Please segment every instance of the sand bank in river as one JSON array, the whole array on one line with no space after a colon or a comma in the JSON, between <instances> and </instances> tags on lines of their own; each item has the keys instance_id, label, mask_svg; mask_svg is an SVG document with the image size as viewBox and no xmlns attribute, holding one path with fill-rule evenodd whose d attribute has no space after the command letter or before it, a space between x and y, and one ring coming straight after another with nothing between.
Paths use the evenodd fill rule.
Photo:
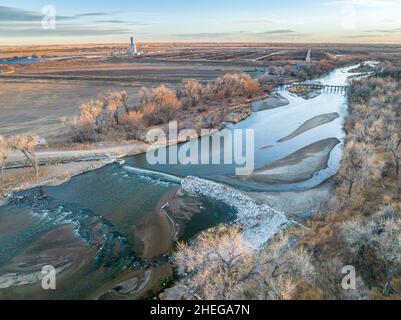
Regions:
<instances>
[{"instance_id":1,"label":"sand bank in river","mask_svg":"<svg viewBox=\"0 0 401 320\"><path fill-rule=\"evenodd\" d=\"M309 145L299 150L283 159L259 169L255 170L253 174L248 177L248 180L259 182L266 184L283 184L301 182L311 178L316 173L326 168L327 168L327 163L331 152L340 141L336 138L328 138Z\"/></svg>"},{"instance_id":2,"label":"sand bank in river","mask_svg":"<svg viewBox=\"0 0 401 320\"><path fill-rule=\"evenodd\" d=\"M285 106L289 104L289 100L281 96L280 94L276 93L272 93L269 97L263 100L253 102L252 109L255 112L267 110Z\"/></svg>"},{"instance_id":3,"label":"sand bank in river","mask_svg":"<svg viewBox=\"0 0 401 320\"><path fill-rule=\"evenodd\" d=\"M308 217L319 209L322 203L326 203L332 199L332 193L335 188L334 182L331 179L314 188L305 191L283 192L248 192L247 194L251 197L268 205L280 211L282 211L299 218L306 218Z\"/></svg>"},{"instance_id":4,"label":"sand bank in river","mask_svg":"<svg viewBox=\"0 0 401 320\"><path fill-rule=\"evenodd\" d=\"M177 192L178 186L166 193L159 202L154 212L150 212L148 216L136 227L136 231L137 235L141 240L143 244L143 249L140 255L143 258L154 258L162 254L171 254L174 242L176 241L177 226L175 222L166 212L165 208L166 204L172 203Z\"/></svg>"},{"instance_id":5,"label":"sand bank in river","mask_svg":"<svg viewBox=\"0 0 401 320\"><path fill-rule=\"evenodd\" d=\"M284 142L292 139L305 132L322 125L333 121L339 117L339 113L328 113L330 114L325 114L319 115L310 119L305 122L289 135L277 141L280 142Z\"/></svg>"}]
</instances>

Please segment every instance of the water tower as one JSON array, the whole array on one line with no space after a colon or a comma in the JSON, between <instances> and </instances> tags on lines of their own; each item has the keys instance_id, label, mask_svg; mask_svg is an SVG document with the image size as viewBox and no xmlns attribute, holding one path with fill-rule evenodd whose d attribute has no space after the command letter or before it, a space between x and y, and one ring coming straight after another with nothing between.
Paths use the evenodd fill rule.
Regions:
<instances>
[{"instance_id":1,"label":"water tower","mask_svg":"<svg viewBox=\"0 0 401 320\"><path fill-rule=\"evenodd\" d=\"M129 49L128 53L133 55L137 55L138 51L137 53L137 48L133 37L131 37L130 49Z\"/></svg>"}]
</instances>

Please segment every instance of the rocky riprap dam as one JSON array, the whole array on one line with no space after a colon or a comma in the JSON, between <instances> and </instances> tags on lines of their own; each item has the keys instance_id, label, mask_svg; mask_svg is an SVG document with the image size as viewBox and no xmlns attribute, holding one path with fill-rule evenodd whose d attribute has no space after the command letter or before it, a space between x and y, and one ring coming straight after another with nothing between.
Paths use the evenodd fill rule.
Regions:
<instances>
[{"instance_id":1,"label":"rocky riprap dam","mask_svg":"<svg viewBox=\"0 0 401 320\"><path fill-rule=\"evenodd\" d=\"M259 203L248 196L234 189L221 184L191 176L189 176L181 181L182 187L186 192L205 196L224 203L232 207L236 212L236 218L234 222L243 232L245 240L255 249L259 248L266 243L276 234L281 230L290 224L295 222L284 213L276 210L265 204Z\"/></svg>"}]
</instances>

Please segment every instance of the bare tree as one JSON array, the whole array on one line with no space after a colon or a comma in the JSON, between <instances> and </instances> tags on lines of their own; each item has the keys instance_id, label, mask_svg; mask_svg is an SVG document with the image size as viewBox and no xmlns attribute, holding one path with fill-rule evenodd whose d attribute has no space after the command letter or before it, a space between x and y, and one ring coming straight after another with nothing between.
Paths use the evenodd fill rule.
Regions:
<instances>
[{"instance_id":1,"label":"bare tree","mask_svg":"<svg viewBox=\"0 0 401 320\"><path fill-rule=\"evenodd\" d=\"M400 184L400 168L401 152L400 148L401 144L401 123L400 119L395 112L387 110L382 112L380 118L374 121L370 127L369 131L371 138L371 140L375 143L377 147L384 147L386 151L390 153L392 158L396 181L399 188Z\"/></svg>"},{"instance_id":2,"label":"bare tree","mask_svg":"<svg viewBox=\"0 0 401 320\"><path fill-rule=\"evenodd\" d=\"M173 119L177 112L182 106L181 102L177 96L177 92L163 85L162 85L154 89L151 94L145 90L142 91L142 101L150 101L143 105L141 109L145 122L149 125L153 125L162 124L167 122Z\"/></svg>"},{"instance_id":3,"label":"bare tree","mask_svg":"<svg viewBox=\"0 0 401 320\"><path fill-rule=\"evenodd\" d=\"M10 148L9 143L6 138L5 138L2 136L0 136L0 168L1 172L0 177L2 182L3 181L4 175L4 169L6 162L7 159L9 155Z\"/></svg>"},{"instance_id":4,"label":"bare tree","mask_svg":"<svg viewBox=\"0 0 401 320\"><path fill-rule=\"evenodd\" d=\"M362 247L369 247L377 256L381 258L384 264L385 277L385 282L383 285L383 295L388 296L393 290L391 286L391 282L395 273L399 272L401 265L401 220L396 217L387 219L383 216L378 219L368 218L362 221L353 221L344 223L343 228L344 237L354 253L359 252Z\"/></svg>"},{"instance_id":5,"label":"bare tree","mask_svg":"<svg viewBox=\"0 0 401 320\"><path fill-rule=\"evenodd\" d=\"M355 142L351 140L347 143L344 151L340 169L338 174L338 178L340 182L348 184L348 196L351 197L354 184L360 180L361 176L361 171L364 165L364 153L365 149L363 144Z\"/></svg>"},{"instance_id":6,"label":"bare tree","mask_svg":"<svg viewBox=\"0 0 401 320\"><path fill-rule=\"evenodd\" d=\"M128 138L140 139L142 138L141 133L143 132L144 126L143 113L139 111L131 111L130 113L124 114L121 120L121 123L124 127L127 133Z\"/></svg>"},{"instance_id":7,"label":"bare tree","mask_svg":"<svg viewBox=\"0 0 401 320\"><path fill-rule=\"evenodd\" d=\"M240 80L242 88L243 94L244 95L250 98L260 91L260 85L259 81L253 79L247 74L241 74Z\"/></svg>"},{"instance_id":8,"label":"bare tree","mask_svg":"<svg viewBox=\"0 0 401 320\"><path fill-rule=\"evenodd\" d=\"M395 171L395 175L396 181L398 188L400 187L400 166L401 152L400 148L401 142L401 130L399 125L394 123L392 123L382 130L387 132L386 137L383 141L385 148L391 153L393 161Z\"/></svg>"},{"instance_id":9,"label":"bare tree","mask_svg":"<svg viewBox=\"0 0 401 320\"><path fill-rule=\"evenodd\" d=\"M193 107L199 104L200 101L202 97L202 90L203 86L196 80L187 80L183 82L183 90L184 100L183 104L185 108Z\"/></svg>"},{"instance_id":10,"label":"bare tree","mask_svg":"<svg viewBox=\"0 0 401 320\"><path fill-rule=\"evenodd\" d=\"M166 291L163 298L168 299L200 299L204 300L215 299L290 299L297 285L301 280L306 281L310 280L313 270L312 266L309 260L310 256L303 251L288 249L288 238L276 239L267 249L263 248L258 251L248 245L237 228L221 226L215 229L202 233L190 246L180 243L175 258L175 263L177 267L177 272L181 279L174 287Z\"/></svg>"},{"instance_id":11,"label":"bare tree","mask_svg":"<svg viewBox=\"0 0 401 320\"><path fill-rule=\"evenodd\" d=\"M151 102L152 96L152 90L148 88L144 87L142 87L139 92L140 104L143 105L144 105Z\"/></svg>"},{"instance_id":12,"label":"bare tree","mask_svg":"<svg viewBox=\"0 0 401 320\"><path fill-rule=\"evenodd\" d=\"M104 98L104 103L105 107L110 115L114 120L115 124L119 125L120 124L119 117L119 108L123 108L125 113L129 113L128 102L127 104L128 95L126 91L115 91L109 90ZM105 111L104 109L103 112Z\"/></svg>"},{"instance_id":13,"label":"bare tree","mask_svg":"<svg viewBox=\"0 0 401 320\"><path fill-rule=\"evenodd\" d=\"M37 158L35 152L35 150L38 144L39 138L37 135L31 135L27 134L25 135L18 135L12 136L9 140L10 145L13 149L21 151L32 165L35 171L36 176L38 176L39 175Z\"/></svg>"},{"instance_id":14,"label":"bare tree","mask_svg":"<svg viewBox=\"0 0 401 320\"><path fill-rule=\"evenodd\" d=\"M115 104L119 106L123 106L125 110L126 114L127 113L129 112L128 99L128 95L127 91L113 91L111 90L107 92L106 96L106 100L110 102L110 101L114 101Z\"/></svg>"},{"instance_id":15,"label":"bare tree","mask_svg":"<svg viewBox=\"0 0 401 320\"><path fill-rule=\"evenodd\" d=\"M104 120L103 122L100 118L100 116L103 110L103 103L99 101L92 100L88 102L81 105L80 110L79 120L78 121L79 129L86 138L90 138L88 136L89 132L96 143L98 139L97 137L97 133L105 130Z\"/></svg>"}]
</instances>

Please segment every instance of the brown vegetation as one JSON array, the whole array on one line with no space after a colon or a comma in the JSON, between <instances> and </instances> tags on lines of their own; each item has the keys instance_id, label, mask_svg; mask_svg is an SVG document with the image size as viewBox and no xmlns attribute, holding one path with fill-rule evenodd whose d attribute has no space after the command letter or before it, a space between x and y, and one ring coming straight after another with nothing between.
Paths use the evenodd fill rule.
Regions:
<instances>
[{"instance_id":1,"label":"brown vegetation","mask_svg":"<svg viewBox=\"0 0 401 320\"><path fill-rule=\"evenodd\" d=\"M337 205L335 209L314 218L310 223L311 231L302 233L301 245L313 254L313 263L319 275L318 285L328 299L358 299L363 298L386 299L401 299L400 283L401 275L401 226L400 213L401 208L399 166L401 154L401 111L400 107L401 95L401 85L397 77L401 72L399 68L397 73L393 65L391 72L385 70L376 77L355 81L349 93L350 113L346 123L346 128L348 136L338 177L338 184L336 194ZM350 292L341 289L341 268L349 264L354 266L358 275L357 290Z\"/></svg>"},{"instance_id":2,"label":"brown vegetation","mask_svg":"<svg viewBox=\"0 0 401 320\"><path fill-rule=\"evenodd\" d=\"M0 65L0 75L1 73L5 73L5 74L14 72L15 70L14 66L8 65Z\"/></svg>"},{"instance_id":3,"label":"brown vegetation","mask_svg":"<svg viewBox=\"0 0 401 320\"><path fill-rule=\"evenodd\" d=\"M334 58L330 58L314 61L308 64L305 63L301 64L295 64L275 65L268 67L268 75L274 76L287 77L291 77L295 78L300 81L311 79L318 77L330 71L339 66L349 62L348 59L341 59L332 57Z\"/></svg>"},{"instance_id":4,"label":"brown vegetation","mask_svg":"<svg viewBox=\"0 0 401 320\"><path fill-rule=\"evenodd\" d=\"M8 141L10 147L23 153L24 155L31 164L34 169L36 176L39 176L38 165L37 156L36 158L35 150L37 146L39 141L39 137L35 135L16 135L9 138Z\"/></svg>"},{"instance_id":5,"label":"brown vegetation","mask_svg":"<svg viewBox=\"0 0 401 320\"><path fill-rule=\"evenodd\" d=\"M291 241L286 237L272 241L269 245L256 253L247 246L237 228L222 227L202 233L190 246L180 243L174 258L180 279L177 284L163 293L161 298L168 299L367 299L401 299L401 209L399 164L401 156L401 84L397 77L398 73L392 67L391 72L385 71L376 76L353 82L349 96L349 116L346 123L347 139L339 173L337 177L336 206L323 210L308 222L309 229L292 228L289 234L293 237ZM357 275L357 289L349 291L342 289L343 266L354 265Z\"/></svg>"},{"instance_id":6,"label":"brown vegetation","mask_svg":"<svg viewBox=\"0 0 401 320\"><path fill-rule=\"evenodd\" d=\"M140 93L142 106L139 108L143 115L143 118L148 126L153 125L163 124L173 120L175 116L177 111L181 108L182 104L180 100L178 99L176 91L165 86L162 85L152 90L145 88L143 88Z\"/></svg>"},{"instance_id":7,"label":"brown vegetation","mask_svg":"<svg viewBox=\"0 0 401 320\"><path fill-rule=\"evenodd\" d=\"M261 91L260 83L246 74L228 74L208 83L200 83L195 80L186 80L177 91L162 85L154 89L142 88L140 92L140 104L136 106L129 106L127 100L127 92L110 91L100 99L90 101L81 105L79 115L65 120L66 124L70 129L73 142L97 142L109 139L116 133L122 135L127 139L144 139L144 132L147 127L165 124L172 120L180 120L184 122L194 122L193 127L211 128L220 125L227 113L227 105L231 104L233 100L252 98Z\"/></svg>"},{"instance_id":8,"label":"brown vegetation","mask_svg":"<svg viewBox=\"0 0 401 320\"><path fill-rule=\"evenodd\" d=\"M6 162L7 159L9 155L10 148L8 140L1 136L0 137L0 169L1 171L0 176L0 180L3 181L4 177L4 169Z\"/></svg>"},{"instance_id":9,"label":"brown vegetation","mask_svg":"<svg viewBox=\"0 0 401 320\"><path fill-rule=\"evenodd\" d=\"M39 140L38 136L34 135L17 135L6 138L0 135L0 181L4 181L4 169L11 150L21 151L27 159L31 164L34 169L36 176L39 176L38 166L38 162L35 154L35 150Z\"/></svg>"},{"instance_id":10,"label":"brown vegetation","mask_svg":"<svg viewBox=\"0 0 401 320\"><path fill-rule=\"evenodd\" d=\"M297 286L312 281L313 268L309 260L310 256L302 250L287 250L288 238L276 238L269 247L257 252L245 242L241 233L234 227L220 226L214 229L205 232L198 236L194 243L190 246L180 243L174 257L177 268L177 272L181 279L173 288L167 289L163 295L163 299L227 300L234 299L291 299Z\"/></svg>"}]
</instances>

